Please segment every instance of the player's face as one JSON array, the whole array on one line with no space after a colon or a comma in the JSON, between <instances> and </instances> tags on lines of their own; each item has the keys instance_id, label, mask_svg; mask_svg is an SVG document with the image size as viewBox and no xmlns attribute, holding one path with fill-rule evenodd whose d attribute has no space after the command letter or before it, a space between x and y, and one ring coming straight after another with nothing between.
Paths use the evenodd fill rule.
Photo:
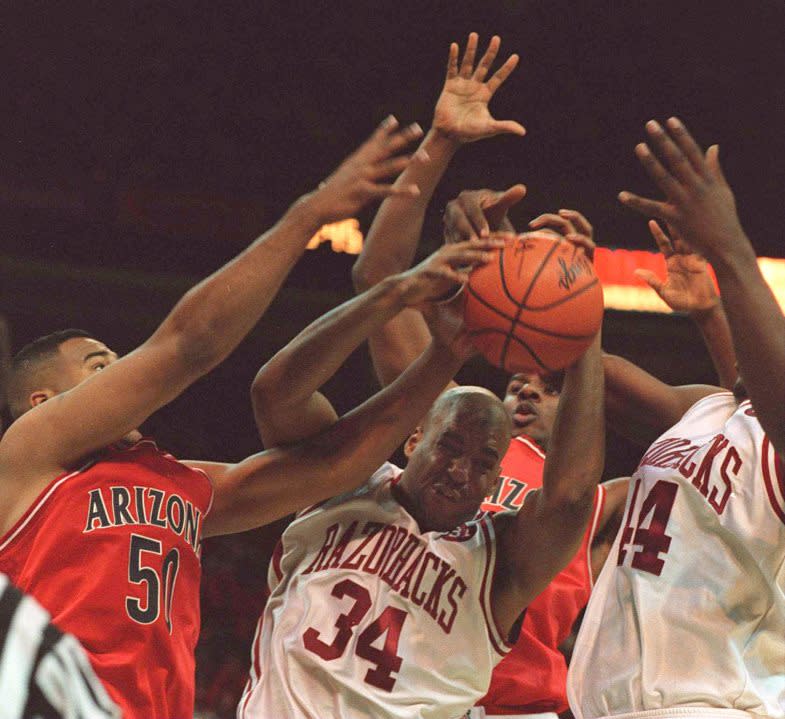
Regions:
<instances>
[{"instance_id":1,"label":"player's face","mask_svg":"<svg viewBox=\"0 0 785 719\"><path fill-rule=\"evenodd\" d=\"M546 449L550 438L558 404L560 392L559 387L535 373L516 373L511 378L508 384L503 402L513 424L513 437L525 433Z\"/></svg>"},{"instance_id":2,"label":"player's face","mask_svg":"<svg viewBox=\"0 0 785 719\"><path fill-rule=\"evenodd\" d=\"M402 482L415 508L413 512L422 531L450 531L475 515L483 499L490 493L498 479L501 460L509 442L508 429L499 422L488 421L452 409L446 416L435 418L429 423L411 456Z\"/></svg>"},{"instance_id":3,"label":"player's face","mask_svg":"<svg viewBox=\"0 0 785 719\"><path fill-rule=\"evenodd\" d=\"M117 359L117 355L109 349L100 341L90 338L77 337L66 340L59 347L61 369L57 376L61 381L58 391L62 392L72 388L108 366Z\"/></svg>"}]
</instances>

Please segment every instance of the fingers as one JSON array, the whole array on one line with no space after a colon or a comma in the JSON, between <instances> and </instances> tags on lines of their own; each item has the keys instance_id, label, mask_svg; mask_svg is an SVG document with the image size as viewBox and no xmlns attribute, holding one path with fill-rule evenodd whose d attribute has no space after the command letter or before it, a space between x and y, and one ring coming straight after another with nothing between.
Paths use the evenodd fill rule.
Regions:
<instances>
[{"instance_id":1,"label":"fingers","mask_svg":"<svg viewBox=\"0 0 785 719\"><path fill-rule=\"evenodd\" d=\"M676 144L689 162L693 170L699 174L704 176L706 168L705 160L701 149L692 137L684 124L677 117L670 117L666 123L668 131Z\"/></svg>"},{"instance_id":2,"label":"fingers","mask_svg":"<svg viewBox=\"0 0 785 719\"><path fill-rule=\"evenodd\" d=\"M379 156L389 156L397 152L407 146L414 141L420 139L423 135L423 131L421 126L415 122L396 132L392 131L388 132L385 136L381 137L375 146L378 150Z\"/></svg>"},{"instance_id":3,"label":"fingers","mask_svg":"<svg viewBox=\"0 0 785 719\"><path fill-rule=\"evenodd\" d=\"M427 162L431 159L425 150L419 149L414 154L399 156L381 160L371 166L368 173L368 179L375 180L399 174L414 161Z\"/></svg>"},{"instance_id":4,"label":"fingers","mask_svg":"<svg viewBox=\"0 0 785 719\"><path fill-rule=\"evenodd\" d=\"M666 259L675 253L672 243L659 224L654 220L648 220L648 226L649 230L656 243L659 250Z\"/></svg>"},{"instance_id":5,"label":"fingers","mask_svg":"<svg viewBox=\"0 0 785 719\"><path fill-rule=\"evenodd\" d=\"M518 54L512 54L505 62L494 74L487 83L487 87L492 96L506 80L518 64L519 58Z\"/></svg>"},{"instance_id":6,"label":"fingers","mask_svg":"<svg viewBox=\"0 0 785 719\"><path fill-rule=\"evenodd\" d=\"M728 186L728 184L720 164L719 157L719 146L715 144L709 147L706 153L706 163L709 174L716 180L726 186Z\"/></svg>"},{"instance_id":7,"label":"fingers","mask_svg":"<svg viewBox=\"0 0 785 719\"><path fill-rule=\"evenodd\" d=\"M646 123L646 129L652 143L658 155L662 160L669 173L685 184L693 184L696 179L696 173L688 158L667 132L656 121L652 120Z\"/></svg>"},{"instance_id":8,"label":"fingers","mask_svg":"<svg viewBox=\"0 0 785 719\"><path fill-rule=\"evenodd\" d=\"M643 280L656 291L658 295L662 296L662 289L665 283L653 272L649 270L641 268L634 269L634 274Z\"/></svg>"},{"instance_id":9,"label":"fingers","mask_svg":"<svg viewBox=\"0 0 785 719\"><path fill-rule=\"evenodd\" d=\"M526 134L526 130L520 123L513 121L502 121L494 120L491 124L491 129L493 134L516 134L514 135L522 136Z\"/></svg>"},{"instance_id":10,"label":"fingers","mask_svg":"<svg viewBox=\"0 0 785 719\"><path fill-rule=\"evenodd\" d=\"M541 229L546 227L554 230L565 236L569 234L577 234L577 230L570 219L554 213L544 213L529 222L529 226L533 229Z\"/></svg>"},{"instance_id":11,"label":"fingers","mask_svg":"<svg viewBox=\"0 0 785 719\"><path fill-rule=\"evenodd\" d=\"M649 176L667 197L672 198L678 198L682 196L682 191L679 183L673 175L668 171L645 143L639 143L635 149L635 153L644 169Z\"/></svg>"},{"instance_id":12,"label":"fingers","mask_svg":"<svg viewBox=\"0 0 785 719\"><path fill-rule=\"evenodd\" d=\"M461 64L459 71L460 76L467 79L471 77L474 65L474 61L478 43L478 33L472 32L468 37L466 49Z\"/></svg>"},{"instance_id":13,"label":"fingers","mask_svg":"<svg viewBox=\"0 0 785 719\"><path fill-rule=\"evenodd\" d=\"M563 238L569 243L582 249L587 257L591 260L593 260L596 247L595 243L588 237L582 234L568 234Z\"/></svg>"},{"instance_id":14,"label":"fingers","mask_svg":"<svg viewBox=\"0 0 785 719\"><path fill-rule=\"evenodd\" d=\"M458 73L458 60L459 48L457 43L454 42L450 44L447 67L447 80L457 77Z\"/></svg>"},{"instance_id":15,"label":"fingers","mask_svg":"<svg viewBox=\"0 0 785 719\"><path fill-rule=\"evenodd\" d=\"M590 238L593 238L593 227L586 217L576 210L568 209L560 209L558 212L559 216L568 219L574 225L578 232Z\"/></svg>"},{"instance_id":16,"label":"fingers","mask_svg":"<svg viewBox=\"0 0 785 719\"><path fill-rule=\"evenodd\" d=\"M651 217L655 217L664 221L669 222L674 219L674 213L666 203L641 197L633 193L626 191L621 191L618 196L619 201L627 207L641 214Z\"/></svg>"},{"instance_id":17,"label":"fingers","mask_svg":"<svg viewBox=\"0 0 785 719\"><path fill-rule=\"evenodd\" d=\"M462 241L467 238L474 237L484 234L482 228L476 229L465 213L454 208L448 205L444 215L443 220L445 227L445 242L450 243L454 243Z\"/></svg>"},{"instance_id":18,"label":"fingers","mask_svg":"<svg viewBox=\"0 0 785 719\"><path fill-rule=\"evenodd\" d=\"M448 203L444 216L445 230L448 236L446 241L451 242L464 240L474 237L486 237L490 231L488 221L482 209L481 201L476 193L461 193L457 199Z\"/></svg>"},{"instance_id":19,"label":"fingers","mask_svg":"<svg viewBox=\"0 0 785 719\"><path fill-rule=\"evenodd\" d=\"M473 78L481 82L484 80L498 53L501 43L500 36L494 35L491 39L485 53L481 59L474 73Z\"/></svg>"},{"instance_id":20,"label":"fingers","mask_svg":"<svg viewBox=\"0 0 785 719\"><path fill-rule=\"evenodd\" d=\"M483 213L491 230L496 230L500 228L510 208L518 203L525 197L527 190L526 186L522 184L516 184L489 200L481 202Z\"/></svg>"}]
</instances>

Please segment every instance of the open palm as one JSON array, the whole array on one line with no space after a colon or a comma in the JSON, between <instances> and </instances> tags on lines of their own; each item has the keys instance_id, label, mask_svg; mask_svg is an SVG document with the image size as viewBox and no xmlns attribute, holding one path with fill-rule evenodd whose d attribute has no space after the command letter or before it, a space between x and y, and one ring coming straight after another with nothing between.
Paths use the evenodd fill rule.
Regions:
<instances>
[{"instance_id":1,"label":"open palm","mask_svg":"<svg viewBox=\"0 0 785 719\"><path fill-rule=\"evenodd\" d=\"M497 120L491 115L488 105L494 94L515 68L519 59L517 54L511 55L505 62L486 82L486 78L499 50L501 41L497 35L492 38L484 55L475 68L474 63L478 41L477 33L470 33L465 52L459 68L458 61L459 49L457 43L451 43L445 83L435 109L433 127L444 134L463 143L471 142L495 135L508 133L520 135L525 134L525 129L518 122Z\"/></svg>"},{"instance_id":2,"label":"open palm","mask_svg":"<svg viewBox=\"0 0 785 719\"><path fill-rule=\"evenodd\" d=\"M708 262L699 254L695 252L671 229L673 241L667 236L657 222L651 220L649 224L649 228L666 262L667 278L663 281L650 271L640 269L635 272L646 281L672 310L683 312L693 312L711 309L718 303L718 296L710 272Z\"/></svg>"}]
</instances>

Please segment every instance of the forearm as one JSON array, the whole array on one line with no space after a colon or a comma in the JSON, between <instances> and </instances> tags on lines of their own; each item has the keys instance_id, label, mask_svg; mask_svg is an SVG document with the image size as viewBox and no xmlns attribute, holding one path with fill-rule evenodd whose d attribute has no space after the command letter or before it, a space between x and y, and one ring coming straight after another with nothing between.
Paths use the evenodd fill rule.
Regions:
<instances>
[{"instance_id":1,"label":"forearm","mask_svg":"<svg viewBox=\"0 0 785 719\"><path fill-rule=\"evenodd\" d=\"M591 501L603 469L605 440L604 425L604 380L602 356L599 335L580 359L567 370L547 455L543 477L543 495L546 505L559 506L581 505Z\"/></svg>"},{"instance_id":2,"label":"forearm","mask_svg":"<svg viewBox=\"0 0 785 719\"><path fill-rule=\"evenodd\" d=\"M348 357L373 331L402 310L404 305L405 280L398 275L386 279L366 292L332 310L311 324L259 370L253 385L252 396L255 409L262 411L269 407L270 413L279 414L284 406L289 411L307 401L338 369Z\"/></svg>"},{"instance_id":3,"label":"forearm","mask_svg":"<svg viewBox=\"0 0 785 719\"><path fill-rule=\"evenodd\" d=\"M314 439L311 448L316 454L331 447L339 448L333 459L336 482L341 483L335 491L343 491L366 478L400 446L427 413L433 403L463 363L448 349L434 340L420 357L395 381L345 416L325 433Z\"/></svg>"},{"instance_id":4,"label":"forearm","mask_svg":"<svg viewBox=\"0 0 785 719\"><path fill-rule=\"evenodd\" d=\"M728 390L732 388L737 378L736 357L733 345L733 339L722 302L718 300L717 304L710 309L692 312L690 315L700 331L718 376L720 385Z\"/></svg>"},{"instance_id":5,"label":"forearm","mask_svg":"<svg viewBox=\"0 0 785 719\"><path fill-rule=\"evenodd\" d=\"M228 356L255 324L270 304L290 271L303 252L308 241L320 225L320 216L311 208L309 196L297 201L277 224L234 259L190 290L178 303L151 339L155 341L166 335L177 337L185 359L206 372Z\"/></svg>"},{"instance_id":6,"label":"forearm","mask_svg":"<svg viewBox=\"0 0 785 719\"><path fill-rule=\"evenodd\" d=\"M752 248L743 236L737 250L730 256L712 259L722 295L739 366L739 372L761 423L779 452L785 451L785 319L775 298L762 275Z\"/></svg>"},{"instance_id":7,"label":"forearm","mask_svg":"<svg viewBox=\"0 0 785 719\"><path fill-rule=\"evenodd\" d=\"M388 197L380 206L365 240L364 248L353 269L353 277L356 291L361 291L372 286L385 277L404 270L411 266L419 242L426 211L435 190L456 151L460 146L458 142L448 138L437 131L431 129L418 149L428 154L428 161L418 158L405 169L396 182L397 186L416 184L421 192L416 198Z\"/></svg>"}]
</instances>

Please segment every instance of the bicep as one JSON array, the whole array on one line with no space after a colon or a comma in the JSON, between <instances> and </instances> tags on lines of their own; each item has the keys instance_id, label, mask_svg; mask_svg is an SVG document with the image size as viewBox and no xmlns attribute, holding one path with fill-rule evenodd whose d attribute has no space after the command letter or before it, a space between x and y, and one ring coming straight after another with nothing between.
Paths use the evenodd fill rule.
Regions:
<instances>
[{"instance_id":1,"label":"bicep","mask_svg":"<svg viewBox=\"0 0 785 719\"><path fill-rule=\"evenodd\" d=\"M294 443L315 435L333 425L338 419L338 415L329 400L322 393L314 392L305 402L298 406L294 413L285 406L278 403L269 404L260 399L254 399L253 405L255 420L263 445L267 448Z\"/></svg>"}]
</instances>

